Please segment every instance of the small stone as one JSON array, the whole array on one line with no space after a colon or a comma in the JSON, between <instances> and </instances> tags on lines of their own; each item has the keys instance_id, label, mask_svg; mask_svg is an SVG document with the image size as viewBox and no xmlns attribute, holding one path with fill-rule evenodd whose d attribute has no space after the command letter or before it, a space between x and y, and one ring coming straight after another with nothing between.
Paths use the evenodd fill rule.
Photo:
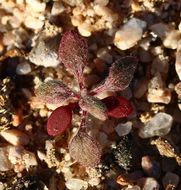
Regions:
<instances>
[{"instance_id":1,"label":"small stone","mask_svg":"<svg viewBox=\"0 0 181 190\"><path fill-rule=\"evenodd\" d=\"M144 156L143 155L141 164L144 171L149 177L152 177L159 178L160 174L160 167L159 163L153 160L148 156Z\"/></svg>"},{"instance_id":2,"label":"small stone","mask_svg":"<svg viewBox=\"0 0 181 190\"><path fill-rule=\"evenodd\" d=\"M72 6L78 6L83 4L83 0L64 0L62 1Z\"/></svg>"},{"instance_id":3,"label":"small stone","mask_svg":"<svg viewBox=\"0 0 181 190\"><path fill-rule=\"evenodd\" d=\"M107 70L107 66L105 62L98 58L95 58L94 60L94 64L96 69L99 73L103 73Z\"/></svg>"},{"instance_id":4,"label":"small stone","mask_svg":"<svg viewBox=\"0 0 181 190\"><path fill-rule=\"evenodd\" d=\"M125 24L124 24L122 28L118 30L115 34L114 41L114 45L117 47L122 50L125 50L130 48L137 44L138 41L142 38L143 30L146 26L146 22L142 20L135 18L133 18L130 20Z\"/></svg>"},{"instance_id":5,"label":"small stone","mask_svg":"<svg viewBox=\"0 0 181 190\"><path fill-rule=\"evenodd\" d=\"M13 167L13 165L11 163L8 158L8 147L1 147L0 150L0 171L4 172L5 171L11 170Z\"/></svg>"},{"instance_id":6,"label":"small stone","mask_svg":"<svg viewBox=\"0 0 181 190\"><path fill-rule=\"evenodd\" d=\"M111 54L109 52L107 48L102 48L98 50L97 53L97 57L106 62L106 63L110 63L108 64L112 63L113 59Z\"/></svg>"},{"instance_id":7,"label":"small stone","mask_svg":"<svg viewBox=\"0 0 181 190\"><path fill-rule=\"evenodd\" d=\"M160 74L161 73L157 73L157 75L151 79L148 85L148 91L147 98L148 102L153 103L161 103L168 104L171 100L171 93L170 89L164 87L164 83Z\"/></svg>"},{"instance_id":8,"label":"small stone","mask_svg":"<svg viewBox=\"0 0 181 190\"><path fill-rule=\"evenodd\" d=\"M88 183L92 186L98 186L100 182L100 179L98 178L93 178L89 179Z\"/></svg>"},{"instance_id":9,"label":"small stone","mask_svg":"<svg viewBox=\"0 0 181 190\"><path fill-rule=\"evenodd\" d=\"M163 44L166 48L175 49L177 48L178 42L181 37L181 34L179 30L173 30L171 31L167 34L165 39L163 40Z\"/></svg>"},{"instance_id":10,"label":"small stone","mask_svg":"<svg viewBox=\"0 0 181 190\"><path fill-rule=\"evenodd\" d=\"M46 7L46 3L44 2L42 2L38 0L26 0L27 5L30 6L33 11L38 12L44 12Z\"/></svg>"},{"instance_id":11,"label":"small stone","mask_svg":"<svg viewBox=\"0 0 181 190\"><path fill-rule=\"evenodd\" d=\"M31 16L27 16L25 19L24 23L26 27L31 29L38 30L42 28L44 24L44 20L40 20L39 18L35 18Z\"/></svg>"},{"instance_id":12,"label":"small stone","mask_svg":"<svg viewBox=\"0 0 181 190\"><path fill-rule=\"evenodd\" d=\"M60 14L65 11L65 8L63 4L61 3L63 2L55 1L53 4L51 11L51 15L55 16L56 15Z\"/></svg>"},{"instance_id":13,"label":"small stone","mask_svg":"<svg viewBox=\"0 0 181 190\"><path fill-rule=\"evenodd\" d=\"M125 190L141 190L141 188L137 185L134 186L125 188Z\"/></svg>"},{"instance_id":14,"label":"small stone","mask_svg":"<svg viewBox=\"0 0 181 190\"><path fill-rule=\"evenodd\" d=\"M3 37L3 44L6 46L13 45L15 41L15 35L11 32L6 32Z\"/></svg>"},{"instance_id":15,"label":"small stone","mask_svg":"<svg viewBox=\"0 0 181 190\"><path fill-rule=\"evenodd\" d=\"M141 98L146 92L148 88L148 79L147 79L144 77L140 79L141 80L136 81L134 88L134 94L135 98Z\"/></svg>"},{"instance_id":16,"label":"small stone","mask_svg":"<svg viewBox=\"0 0 181 190\"><path fill-rule=\"evenodd\" d=\"M132 122L129 121L125 123L119 123L115 128L115 130L120 137L123 136L124 136L130 133L130 132L132 128Z\"/></svg>"},{"instance_id":17,"label":"small stone","mask_svg":"<svg viewBox=\"0 0 181 190\"><path fill-rule=\"evenodd\" d=\"M18 64L18 65L16 69L16 73L19 75L25 75L31 72L31 67L29 63L25 62Z\"/></svg>"},{"instance_id":18,"label":"small stone","mask_svg":"<svg viewBox=\"0 0 181 190\"><path fill-rule=\"evenodd\" d=\"M165 189L175 189L178 185L180 180L178 175L171 172L167 172L163 178L162 181L163 185Z\"/></svg>"},{"instance_id":19,"label":"small stone","mask_svg":"<svg viewBox=\"0 0 181 190\"><path fill-rule=\"evenodd\" d=\"M181 21L178 26L179 31L181 32Z\"/></svg>"},{"instance_id":20,"label":"small stone","mask_svg":"<svg viewBox=\"0 0 181 190\"><path fill-rule=\"evenodd\" d=\"M163 136L169 133L170 132L173 120L172 116L168 114L160 112L161 113L156 114L151 120L146 123L146 125L139 130L139 136L142 138L149 138L155 136Z\"/></svg>"},{"instance_id":21,"label":"small stone","mask_svg":"<svg viewBox=\"0 0 181 190\"><path fill-rule=\"evenodd\" d=\"M106 6L109 2L109 0L95 0L94 3L102 6Z\"/></svg>"},{"instance_id":22,"label":"small stone","mask_svg":"<svg viewBox=\"0 0 181 190\"><path fill-rule=\"evenodd\" d=\"M169 68L169 58L167 57L162 56L164 55L158 55L157 57L153 59L151 67L151 74L154 75L158 73L158 71L161 75L162 76L166 78L167 76L167 75Z\"/></svg>"},{"instance_id":23,"label":"small stone","mask_svg":"<svg viewBox=\"0 0 181 190\"><path fill-rule=\"evenodd\" d=\"M71 190L86 190L88 187L88 183L87 182L80 179L72 178L68 180L68 182L67 180L65 184L68 189Z\"/></svg>"},{"instance_id":24,"label":"small stone","mask_svg":"<svg viewBox=\"0 0 181 190\"><path fill-rule=\"evenodd\" d=\"M180 82L176 84L175 89L175 90L179 97L181 97L181 82Z\"/></svg>"},{"instance_id":25,"label":"small stone","mask_svg":"<svg viewBox=\"0 0 181 190\"><path fill-rule=\"evenodd\" d=\"M6 129L8 130L1 131L0 135L6 140L10 143L16 146L21 145L27 145L29 142L29 138L26 134L19 130L15 129Z\"/></svg>"},{"instance_id":26,"label":"small stone","mask_svg":"<svg viewBox=\"0 0 181 190\"><path fill-rule=\"evenodd\" d=\"M162 39L164 39L166 36L168 32L169 34L169 31L173 29L172 27L166 24L162 23L155 23L157 24L153 24L150 28L156 35Z\"/></svg>"},{"instance_id":27,"label":"small stone","mask_svg":"<svg viewBox=\"0 0 181 190\"><path fill-rule=\"evenodd\" d=\"M156 35L162 39L163 43L163 44L166 48L175 49L177 48L177 45L179 40L181 36L180 32L179 30L175 30L171 25L169 25L162 23L159 23L152 25L150 28Z\"/></svg>"},{"instance_id":28,"label":"small stone","mask_svg":"<svg viewBox=\"0 0 181 190\"><path fill-rule=\"evenodd\" d=\"M29 54L29 60L36 65L40 66L49 67L55 67L59 65L60 61L59 62L57 51L58 53L58 48L59 44L56 42L60 40L60 37L58 33L57 35L58 31L54 31L56 32L54 33L50 31L55 29L52 27L48 27L51 28L47 35L47 33L46 29L43 31L42 31L37 40L36 45L37 46L34 46ZM51 33L53 35L50 37Z\"/></svg>"},{"instance_id":29,"label":"small stone","mask_svg":"<svg viewBox=\"0 0 181 190\"><path fill-rule=\"evenodd\" d=\"M177 49L176 53L176 57L175 68L178 76L181 81L181 40L179 40Z\"/></svg>"},{"instance_id":30,"label":"small stone","mask_svg":"<svg viewBox=\"0 0 181 190\"><path fill-rule=\"evenodd\" d=\"M142 190L159 190L160 189L159 186L158 182L153 178L149 177L145 178L141 178L138 182L138 185L142 187Z\"/></svg>"},{"instance_id":31,"label":"small stone","mask_svg":"<svg viewBox=\"0 0 181 190\"><path fill-rule=\"evenodd\" d=\"M78 30L82 36L87 37L91 36L92 30L93 30L91 25L87 23L82 23L82 24L78 26Z\"/></svg>"}]
</instances>

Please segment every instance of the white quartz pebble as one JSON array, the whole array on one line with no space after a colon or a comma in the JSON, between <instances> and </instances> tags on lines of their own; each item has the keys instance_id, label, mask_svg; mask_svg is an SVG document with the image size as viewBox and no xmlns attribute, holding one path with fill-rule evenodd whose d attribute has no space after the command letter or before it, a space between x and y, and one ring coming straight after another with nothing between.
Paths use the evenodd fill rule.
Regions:
<instances>
[{"instance_id":1,"label":"white quartz pebble","mask_svg":"<svg viewBox=\"0 0 181 190\"><path fill-rule=\"evenodd\" d=\"M181 34L179 30L173 30L168 33L163 41L163 45L167 48L174 49L176 49L178 45L178 42L181 38Z\"/></svg>"},{"instance_id":2,"label":"white quartz pebble","mask_svg":"<svg viewBox=\"0 0 181 190\"><path fill-rule=\"evenodd\" d=\"M46 3L44 2L39 1L41 0L26 0L27 5L30 7L31 7L32 10L36 12L41 12L45 11L46 5Z\"/></svg>"},{"instance_id":3,"label":"white quartz pebble","mask_svg":"<svg viewBox=\"0 0 181 190\"><path fill-rule=\"evenodd\" d=\"M29 138L26 134L19 130L15 129L6 129L8 130L1 131L0 135L6 140L13 145L17 146L20 145L27 145L29 142Z\"/></svg>"},{"instance_id":4,"label":"white quartz pebble","mask_svg":"<svg viewBox=\"0 0 181 190\"><path fill-rule=\"evenodd\" d=\"M161 113L156 114L151 120L146 123L144 127L142 127L139 131L139 136L142 138L149 138L155 136L163 136L169 133L170 132L173 120L173 117L170 115L165 113L159 112Z\"/></svg>"},{"instance_id":5,"label":"white quartz pebble","mask_svg":"<svg viewBox=\"0 0 181 190\"><path fill-rule=\"evenodd\" d=\"M57 1L56 0L53 4L51 11L51 15L55 16L56 15L57 15L65 11L65 8L62 2Z\"/></svg>"},{"instance_id":6,"label":"white quartz pebble","mask_svg":"<svg viewBox=\"0 0 181 190\"><path fill-rule=\"evenodd\" d=\"M86 190L88 187L88 183L87 182L80 179L74 178L69 179L68 182L67 180L65 184L68 189L71 190Z\"/></svg>"},{"instance_id":7,"label":"white quartz pebble","mask_svg":"<svg viewBox=\"0 0 181 190\"><path fill-rule=\"evenodd\" d=\"M141 188L137 185L134 186L125 188L124 190L141 190Z\"/></svg>"},{"instance_id":8,"label":"white quartz pebble","mask_svg":"<svg viewBox=\"0 0 181 190\"><path fill-rule=\"evenodd\" d=\"M159 190L159 185L157 181L153 178L149 177L147 177L146 179L145 177L143 188L142 186L142 190Z\"/></svg>"},{"instance_id":9,"label":"white quartz pebble","mask_svg":"<svg viewBox=\"0 0 181 190\"><path fill-rule=\"evenodd\" d=\"M132 128L132 122L129 121L125 123L119 123L115 128L115 130L120 137L123 136L124 136L130 133L130 132Z\"/></svg>"},{"instance_id":10,"label":"white quartz pebble","mask_svg":"<svg viewBox=\"0 0 181 190\"><path fill-rule=\"evenodd\" d=\"M123 27L118 30L115 34L114 41L114 45L118 47L119 49L124 50L128 49L132 47L137 44L137 43L142 37L143 31L146 26L146 22L142 20L136 18L132 18L132 19L128 21L128 22L123 25Z\"/></svg>"},{"instance_id":11,"label":"white quartz pebble","mask_svg":"<svg viewBox=\"0 0 181 190\"><path fill-rule=\"evenodd\" d=\"M19 75L25 75L31 72L31 67L29 63L25 62L18 64L18 65L16 69L16 73Z\"/></svg>"},{"instance_id":12,"label":"white quartz pebble","mask_svg":"<svg viewBox=\"0 0 181 190\"><path fill-rule=\"evenodd\" d=\"M168 104L171 100L171 93L170 89L166 88L165 89L164 83L160 74L161 73L157 73L156 76L153 77L150 81L148 85L148 91L147 98L148 102L153 103L161 103Z\"/></svg>"}]
</instances>

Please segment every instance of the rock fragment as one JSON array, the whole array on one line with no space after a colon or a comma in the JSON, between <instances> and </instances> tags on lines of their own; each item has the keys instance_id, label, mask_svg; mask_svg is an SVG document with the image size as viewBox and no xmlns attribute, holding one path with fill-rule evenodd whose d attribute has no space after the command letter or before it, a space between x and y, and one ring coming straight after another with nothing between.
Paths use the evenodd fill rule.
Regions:
<instances>
[{"instance_id":1,"label":"rock fragment","mask_svg":"<svg viewBox=\"0 0 181 190\"><path fill-rule=\"evenodd\" d=\"M16 146L23 145L27 145L29 142L29 138L26 134L19 130L15 129L9 129L1 131L0 135L11 144Z\"/></svg>"},{"instance_id":2,"label":"rock fragment","mask_svg":"<svg viewBox=\"0 0 181 190\"><path fill-rule=\"evenodd\" d=\"M148 91L147 98L148 102L153 103L161 103L168 104L171 100L171 91L167 88L165 87L164 83L160 74L159 73L151 79L148 85Z\"/></svg>"},{"instance_id":3,"label":"rock fragment","mask_svg":"<svg viewBox=\"0 0 181 190\"><path fill-rule=\"evenodd\" d=\"M172 116L168 114L159 112L161 113L156 114L151 120L146 123L144 127L142 127L139 131L139 136L142 138L148 138L156 136L163 136L169 133L170 132L173 120Z\"/></svg>"},{"instance_id":4,"label":"rock fragment","mask_svg":"<svg viewBox=\"0 0 181 190\"><path fill-rule=\"evenodd\" d=\"M135 18L133 18L128 21L128 22L123 25L121 29L118 30L115 34L114 41L114 45L118 48L122 50L125 50L130 48L137 44L137 43L142 37L143 31L146 26L146 22L142 20Z\"/></svg>"},{"instance_id":5,"label":"rock fragment","mask_svg":"<svg viewBox=\"0 0 181 190\"><path fill-rule=\"evenodd\" d=\"M86 190L88 187L88 183L87 182L80 179L74 178L69 179L65 184L66 186L69 190L82 190L82 189Z\"/></svg>"}]
</instances>

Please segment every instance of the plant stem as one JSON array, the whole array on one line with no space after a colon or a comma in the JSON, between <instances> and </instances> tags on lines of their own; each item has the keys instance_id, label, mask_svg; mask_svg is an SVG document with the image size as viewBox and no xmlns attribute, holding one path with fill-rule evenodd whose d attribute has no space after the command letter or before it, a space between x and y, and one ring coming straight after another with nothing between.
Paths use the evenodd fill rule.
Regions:
<instances>
[{"instance_id":1,"label":"plant stem","mask_svg":"<svg viewBox=\"0 0 181 190\"><path fill-rule=\"evenodd\" d=\"M85 126L87 118L88 112L87 111L83 111L81 117L81 122L78 130L82 129L81 128Z\"/></svg>"}]
</instances>

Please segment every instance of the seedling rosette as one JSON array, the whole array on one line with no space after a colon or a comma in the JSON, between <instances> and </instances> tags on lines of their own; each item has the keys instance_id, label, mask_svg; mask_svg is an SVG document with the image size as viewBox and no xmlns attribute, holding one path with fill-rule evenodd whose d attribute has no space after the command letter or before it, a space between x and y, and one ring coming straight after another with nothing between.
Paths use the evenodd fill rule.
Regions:
<instances>
[{"instance_id":1,"label":"seedling rosette","mask_svg":"<svg viewBox=\"0 0 181 190\"><path fill-rule=\"evenodd\" d=\"M114 92L123 90L128 87L133 77L137 64L137 60L131 56L121 58L112 63L107 77L104 82L98 85L89 92L86 88L84 82L83 70L88 63L88 46L86 40L75 30L71 30L63 34L60 42L59 51L59 56L60 60L68 71L75 77L79 86L79 92L75 92L64 84L61 80L52 80L41 84L35 92L36 96L46 103L56 104L60 104L65 101L73 99L81 111L81 123L77 132L72 138L69 143L69 149L71 157L82 165L88 167L95 167L100 162L101 156L101 146L97 140L87 134L85 130L84 130L88 113L100 120L104 121L111 118L123 118L129 116L132 111L131 103L125 98L118 96L114 96L108 97L102 100L99 99L95 96L108 91ZM75 106L70 105L59 107L53 111L48 120L47 125L47 131L50 136L55 136L63 134L71 126L73 110Z\"/></svg>"}]
</instances>

